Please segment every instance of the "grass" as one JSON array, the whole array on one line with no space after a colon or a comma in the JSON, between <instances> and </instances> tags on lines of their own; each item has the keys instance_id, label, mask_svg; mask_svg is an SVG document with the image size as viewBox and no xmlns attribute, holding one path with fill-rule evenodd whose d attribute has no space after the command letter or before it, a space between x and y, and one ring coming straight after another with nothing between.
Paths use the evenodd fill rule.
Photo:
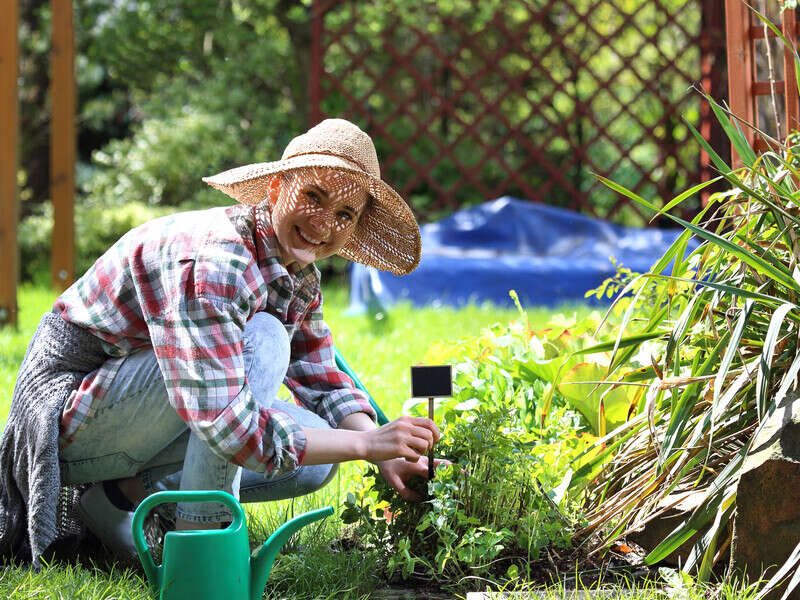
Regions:
<instances>
[{"instance_id":1,"label":"grass","mask_svg":"<svg viewBox=\"0 0 800 600\"><path fill-rule=\"evenodd\" d=\"M396 307L384 315L347 316L347 291L341 287L329 287L325 294L325 313L339 349L390 418L398 417L409 394L409 366L419 362L432 344L477 335L484 327L517 317L517 312L489 306L470 306L463 309ZM350 462L339 469L337 477L324 489L314 494L291 501L246 506L251 539L264 540L281 524L296 514L329 504L335 507L337 514L304 530L289 543L278 557L267 585L265 598L336 598L359 599L371 597L374 591L387 585L378 575L375 560L370 554L346 549L331 543L343 533L338 514L343 496L360 484L361 465ZM146 600L152 597L140 571L119 565L108 568L59 563L47 566L37 573L26 566L8 566L0 572L0 598L61 600L65 598ZM23 284L19 291L19 329L0 328L0 421L7 414L17 370L41 315L49 309L57 294L46 288ZM728 581L717 587L687 585L680 589L664 589L663 584L640 582L604 587L600 597L657 600L668 595L689 599L702 598L748 599L754 597L754 588ZM538 590L529 597L557 599L596 596L600 589L593 585L578 585L577 593L559 584ZM528 312L532 329L543 328L554 312L578 312L580 316L589 312L588 308L577 306L558 310L534 309ZM530 589L523 581L513 588L519 592Z\"/></svg>"},{"instance_id":2,"label":"grass","mask_svg":"<svg viewBox=\"0 0 800 600\"><path fill-rule=\"evenodd\" d=\"M400 304L386 314L347 316L348 292L342 286L325 287L325 317L333 332L336 345L390 419L399 417L410 390L409 367L421 361L431 344L477 335L485 327L517 317L516 310L500 309L491 305L466 307L458 310L445 307L422 309ZM291 501L246 506L253 539L264 539L278 526L295 514L330 504L338 513L321 524L305 529L279 557L271 575L267 597L322 598L363 598L383 583L375 577L370 557L353 552L333 551L330 544L342 531L338 514L343 496L361 483L361 465L349 462L340 468L336 477L326 488L314 494ZM146 584L136 570L107 570L60 564L46 567L37 574L26 567L8 567L0 574L0 598L149 598ZM19 327L0 329L0 420L4 420L8 410L18 367L42 314L50 309L56 295L51 289L27 284L19 289ZM534 328L544 327L554 311L546 308L529 311L529 320ZM589 309L580 305L566 308L561 312L589 313Z\"/></svg>"}]
</instances>

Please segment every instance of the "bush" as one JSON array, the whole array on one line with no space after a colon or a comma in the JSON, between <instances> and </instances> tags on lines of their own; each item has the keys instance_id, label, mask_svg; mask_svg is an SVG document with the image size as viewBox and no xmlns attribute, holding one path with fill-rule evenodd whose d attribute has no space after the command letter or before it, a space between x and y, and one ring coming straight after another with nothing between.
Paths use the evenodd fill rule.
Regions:
<instances>
[{"instance_id":1,"label":"bush","mask_svg":"<svg viewBox=\"0 0 800 600\"><path fill-rule=\"evenodd\" d=\"M95 168L84 183L85 203L89 206L125 206L131 203L169 206L188 205L193 207L208 206L224 202L227 198L201 181L203 177L219 171L223 161L240 153L236 130L225 123L222 117L192 109L173 118L158 118L148 119L135 129L132 137L113 141L93 154Z\"/></svg>"},{"instance_id":2,"label":"bush","mask_svg":"<svg viewBox=\"0 0 800 600\"><path fill-rule=\"evenodd\" d=\"M429 499L421 504L408 504L373 469L360 493L349 495L341 518L353 524L361 543L384 554L384 565L388 572L451 584L466 576L491 577L500 580L532 575L532 570L544 547L569 548L571 534L582 521L578 489L569 497L565 492L572 476L571 461L597 438L588 433L589 423L544 381L520 378L518 364L536 337L524 318L486 331L482 336L431 348L424 363L440 363L451 359L454 363L453 398L439 402L437 422L443 434L436 451L454 464L438 469L434 481L416 481L419 491ZM419 413L425 401L407 403L405 410ZM546 396L553 398L547 407L542 400Z\"/></svg>"},{"instance_id":3,"label":"bush","mask_svg":"<svg viewBox=\"0 0 800 600\"><path fill-rule=\"evenodd\" d=\"M76 205L75 220L76 229L75 236L76 270L77 275L84 273L94 262L100 256L127 231L145 222L164 215L176 212L176 208L152 206L139 202L131 202L121 206L108 206L80 204ZM21 263L20 270L22 280L48 280L49 275L53 221L52 205L48 204L34 214L21 221L19 232Z\"/></svg>"}]
</instances>

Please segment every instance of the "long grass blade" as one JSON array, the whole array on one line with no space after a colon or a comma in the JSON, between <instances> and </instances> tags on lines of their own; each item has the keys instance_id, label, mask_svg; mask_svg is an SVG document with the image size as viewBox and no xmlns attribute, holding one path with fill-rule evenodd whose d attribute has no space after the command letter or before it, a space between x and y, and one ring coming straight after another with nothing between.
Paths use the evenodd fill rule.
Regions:
<instances>
[{"instance_id":1,"label":"long grass blade","mask_svg":"<svg viewBox=\"0 0 800 600\"><path fill-rule=\"evenodd\" d=\"M690 121L684 116L682 118L685 124L687 125L691 132L709 156L719 171L724 174L730 173L731 169L710 145L704 137L698 132Z\"/></svg>"},{"instance_id":2,"label":"long grass blade","mask_svg":"<svg viewBox=\"0 0 800 600\"><path fill-rule=\"evenodd\" d=\"M666 215L671 219L682 225L700 237L718 246L747 264L760 273L769 277L781 283L790 289L800 292L800 286L786 269L779 269L768 262L720 236L677 217L672 215Z\"/></svg>"},{"instance_id":3,"label":"long grass blade","mask_svg":"<svg viewBox=\"0 0 800 600\"><path fill-rule=\"evenodd\" d=\"M704 94L712 110L727 136L730 140L732 145L746 166L752 167L757 159L756 153L752 148L743 134L737 123L736 125L729 119L724 109L708 94Z\"/></svg>"},{"instance_id":4,"label":"long grass blade","mask_svg":"<svg viewBox=\"0 0 800 600\"><path fill-rule=\"evenodd\" d=\"M746 324L754 305L753 300L746 299L744 307L741 311L727 348L723 357L714 383L713 402L714 407L716 407L723 384L728 375L733 359L738 355L739 345ZM715 411L716 410L712 410L712 417ZM713 419L712 421L712 430L713 428Z\"/></svg>"},{"instance_id":5,"label":"long grass blade","mask_svg":"<svg viewBox=\"0 0 800 600\"><path fill-rule=\"evenodd\" d=\"M773 314L765 337L763 350L760 357L756 386L756 400L757 414L760 421L765 410L764 403L768 394L768 390L772 372L772 359L781 326L786 315L795 307L789 303L785 303L779 307Z\"/></svg>"},{"instance_id":6,"label":"long grass blade","mask_svg":"<svg viewBox=\"0 0 800 600\"><path fill-rule=\"evenodd\" d=\"M739 288L735 286L718 283L705 279L690 279L665 275L645 274L641 277L655 277L675 280L713 289L729 294L736 297L753 299L771 306L778 306L785 301L773 296ZM798 305L793 305L796 309Z\"/></svg>"},{"instance_id":7,"label":"long grass blade","mask_svg":"<svg viewBox=\"0 0 800 600\"><path fill-rule=\"evenodd\" d=\"M643 342L655 339L664 335L668 332L664 330L659 331L637 334L620 338L618 343L615 341L604 342L580 349L572 353L572 356L578 356L608 351L614 349L614 347L623 348L631 346L638 346Z\"/></svg>"}]
</instances>

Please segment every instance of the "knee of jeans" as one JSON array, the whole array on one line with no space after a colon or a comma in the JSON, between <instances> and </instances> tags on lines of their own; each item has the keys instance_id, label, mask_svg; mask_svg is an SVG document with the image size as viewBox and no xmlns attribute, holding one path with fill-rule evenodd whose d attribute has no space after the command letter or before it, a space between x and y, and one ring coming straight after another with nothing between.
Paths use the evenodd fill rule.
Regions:
<instances>
[{"instance_id":1,"label":"knee of jeans","mask_svg":"<svg viewBox=\"0 0 800 600\"><path fill-rule=\"evenodd\" d=\"M291 349L290 342L285 326L274 316L265 312L258 312L246 323L244 332L245 342L248 351L252 352L250 370L261 373L268 373L274 370L281 370L281 380L288 367Z\"/></svg>"},{"instance_id":2,"label":"knee of jeans","mask_svg":"<svg viewBox=\"0 0 800 600\"><path fill-rule=\"evenodd\" d=\"M317 465L302 467L306 472L303 476L298 479L299 490L299 494L303 495L315 492L326 486L335 476L338 470L338 464L332 464L328 465Z\"/></svg>"}]
</instances>

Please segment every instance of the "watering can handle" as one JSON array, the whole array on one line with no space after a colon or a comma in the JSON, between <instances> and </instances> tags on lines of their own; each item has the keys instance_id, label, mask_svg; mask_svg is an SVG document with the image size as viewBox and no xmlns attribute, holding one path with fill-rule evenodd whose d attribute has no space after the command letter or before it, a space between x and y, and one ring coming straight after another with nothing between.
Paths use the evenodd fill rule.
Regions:
<instances>
[{"instance_id":1,"label":"watering can handle","mask_svg":"<svg viewBox=\"0 0 800 600\"><path fill-rule=\"evenodd\" d=\"M158 589L157 581L159 581L160 567L156 566L145 541L143 531L143 524L145 516L157 505L172 502L220 502L232 510L233 520L228 528L237 529L243 524L245 519L244 512L238 501L229 493L218 490L210 491L166 491L154 493L143 500L136 509L132 523L132 529L133 541L149 581L154 588Z\"/></svg>"}]
</instances>

